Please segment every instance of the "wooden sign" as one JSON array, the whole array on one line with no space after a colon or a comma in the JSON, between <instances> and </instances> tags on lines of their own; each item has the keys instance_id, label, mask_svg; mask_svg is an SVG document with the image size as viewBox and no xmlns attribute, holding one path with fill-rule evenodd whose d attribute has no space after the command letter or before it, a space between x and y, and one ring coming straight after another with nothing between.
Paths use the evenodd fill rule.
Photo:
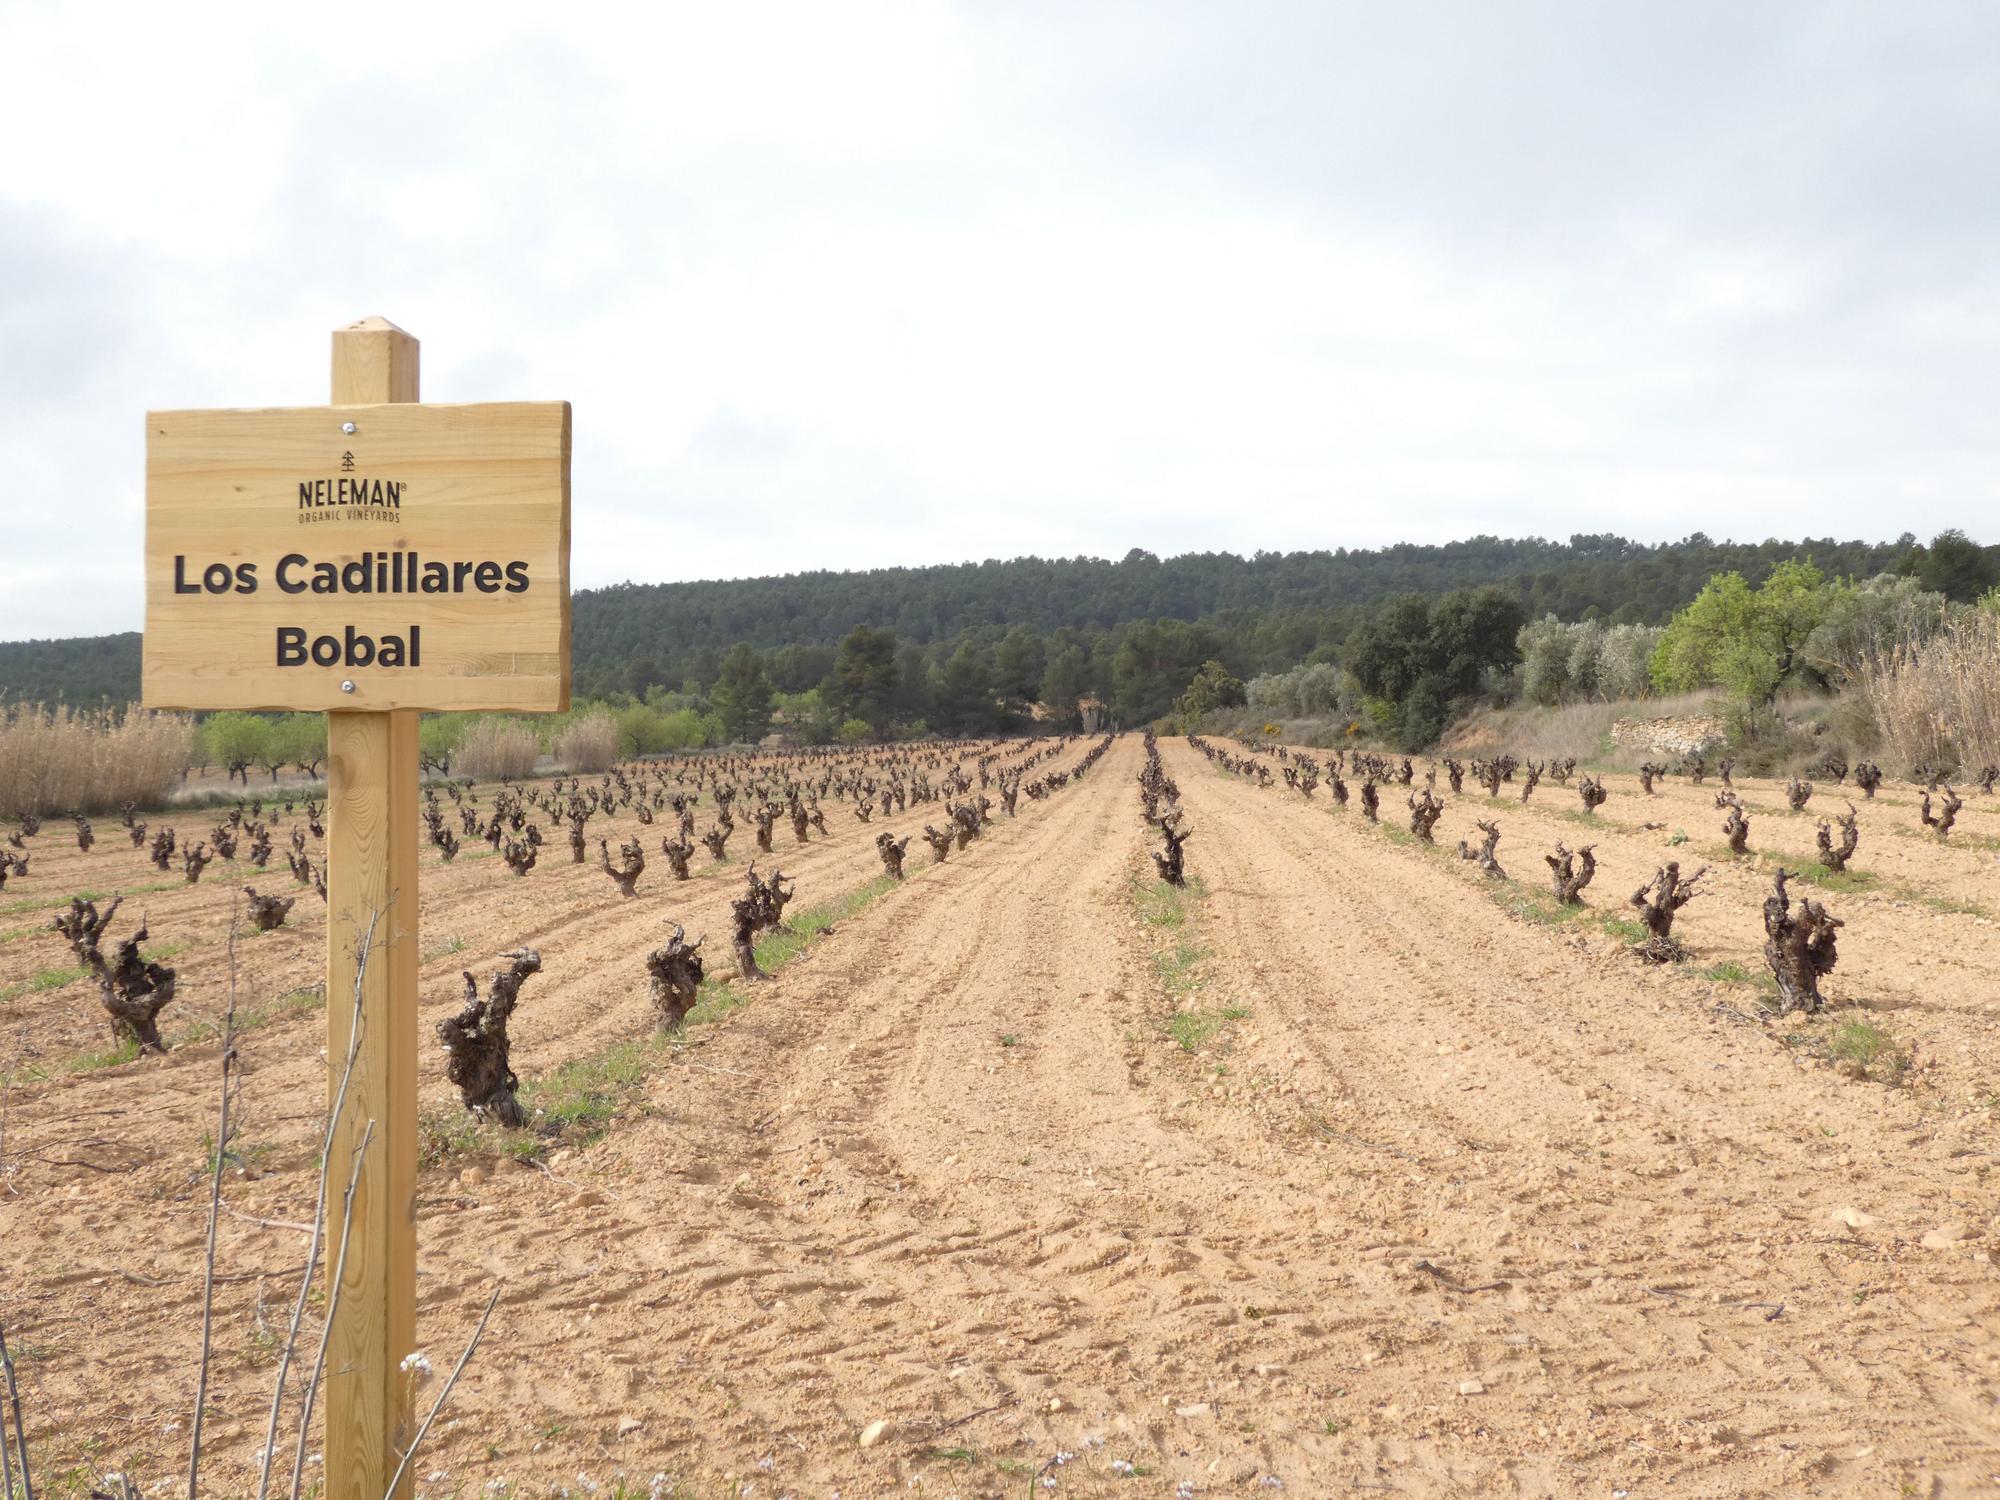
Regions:
<instances>
[{"instance_id":1,"label":"wooden sign","mask_svg":"<svg viewBox=\"0 0 2000 1500\"><path fill-rule=\"evenodd\" d=\"M563 710L569 701L570 409L565 402L436 405L406 403L307 408L152 412L147 416L146 607L142 698L148 708L330 710Z\"/></svg>"},{"instance_id":2,"label":"wooden sign","mask_svg":"<svg viewBox=\"0 0 2000 1500\"><path fill-rule=\"evenodd\" d=\"M325 1356L324 1500L408 1500L412 1487L412 1383L401 1363L416 1345L419 710L564 710L569 698L570 411L567 404L418 405L419 341L385 320L371 317L334 332L329 408L154 412L147 417L147 591L143 699L152 708L327 710L327 1044L331 1182L322 1265L340 1268L338 1295L329 1297Z\"/></svg>"}]
</instances>

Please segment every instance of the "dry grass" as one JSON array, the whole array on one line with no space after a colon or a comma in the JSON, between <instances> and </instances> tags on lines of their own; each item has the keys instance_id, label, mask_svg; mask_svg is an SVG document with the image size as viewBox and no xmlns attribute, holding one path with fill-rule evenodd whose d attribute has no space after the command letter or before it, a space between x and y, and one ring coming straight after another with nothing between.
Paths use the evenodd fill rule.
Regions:
<instances>
[{"instance_id":1,"label":"dry grass","mask_svg":"<svg viewBox=\"0 0 2000 1500\"><path fill-rule=\"evenodd\" d=\"M504 777L523 778L531 774L539 754L538 740L532 728L517 720L502 718L485 718L477 721L467 728L454 759L453 769L456 774L482 780L497 780Z\"/></svg>"},{"instance_id":2,"label":"dry grass","mask_svg":"<svg viewBox=\"0 0 2000 1500\"><path fill-rule=\"evenodd\" d=\"M196 732L192 720L184 716L148 713L135 709L120 713L59 708L22 707L0 714L0 817L116 811L127 800L146 807L161 806L193 758Z\"/></svg>"},{"instance_id":3,"label":"dry grass","mask_svg":"<svg viewBox=\"0 0 2000 1500\"><path fill-rule=\"evenodd\" d=\"M1714 693L1695 693L1672 697L1580 703L1551 707L1523 706L1476 715L1449 730L1441 747L1444 753L1486 754L1501 749L1527 760L1573 758L1585 766L1632 769L1651 755L1644 749L1613 744L1610 733L1612 724L1623 718L1658 718L1715 714L1719 698Z\"/></svg>"},{"instance_id":4,"label":"dry grass","mask_svg":"<svg viewBox=\"0 0 2000 1500\"><path fill-rule=\"evenodd\" d=\"M619 730L616 718L609 711L588 712L572 720L557 736L553 748L555 760L571 772L597 773L608 770L618 757Z\"/></svg>"},{"instance_id":5,"label":"dry grass","mask_svg":"<svg viewBox=\"0 0 2000 1500\"><path fill-rule=\"evenodd\" d=\"M1856 674L1856 688L1870 706L1888 758L1904 774L1921 767L1967 774L2000 762L2000 614L1967 611L1923 642L1906 640L1892 649L1872 653Z\"/></svg>"}]
</instances>

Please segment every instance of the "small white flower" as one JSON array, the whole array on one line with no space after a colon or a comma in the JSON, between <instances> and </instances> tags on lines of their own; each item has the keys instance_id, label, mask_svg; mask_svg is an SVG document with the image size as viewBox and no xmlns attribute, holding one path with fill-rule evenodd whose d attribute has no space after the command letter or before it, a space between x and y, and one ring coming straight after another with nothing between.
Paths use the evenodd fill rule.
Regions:
<instances>
[{"instance_id":1,"label":"small white flower","mask_svg":"<svg viewBox=\"0 0 2000 1500\"><path fill-rule=\"evenodd\" d=\"M1059 1466L1063 1465L1075 1458L1075 1452L1065 1450L1057 1452L1054 1456L1054 1462Z\"/></svg>"},{"instance_id":2,"label":"small white flower","mask_svg":"<svg viewBox=\"0 0 2000 1500\"><path fill-rule=\"evenodd\" d=\"M403 1358L399 1367L404 1374L413 1376L420 1381L429 1379L433 1372L431 1364L426 1354L421 1351L414 1351Z\"/></svg>"},{"instance_id":3,"label":"small white flower","mask_svg":"<svg viewBox=\"0 0 2000 1500\"><path fill-rule=\"evenodd\" d=\"M1136 1466L1132 1461L1124 1459L1114 1459L1111 1464L1113 1471L1122 1476L1130 1476L1134 1471Z\"/></svg>"}]
</instances>

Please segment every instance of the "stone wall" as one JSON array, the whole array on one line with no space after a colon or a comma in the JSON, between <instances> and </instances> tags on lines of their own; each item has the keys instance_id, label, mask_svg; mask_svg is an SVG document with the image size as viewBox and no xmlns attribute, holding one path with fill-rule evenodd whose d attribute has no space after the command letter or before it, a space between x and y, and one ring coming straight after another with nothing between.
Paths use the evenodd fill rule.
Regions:
<instances>
[{"instance_id":1,"label":"stone wall","mask_svg":"<svg viewBox=\"0 0 2000 1500\"><path fill-rule=\"evenodd\" d=\"M1614 744L1626 749L1680 757L1695 754L1710 754L1725 745L1726 737L1721 720L1714 715L1619 719L1612 724L1610 734Z\"/></svg>"}]
</instances>

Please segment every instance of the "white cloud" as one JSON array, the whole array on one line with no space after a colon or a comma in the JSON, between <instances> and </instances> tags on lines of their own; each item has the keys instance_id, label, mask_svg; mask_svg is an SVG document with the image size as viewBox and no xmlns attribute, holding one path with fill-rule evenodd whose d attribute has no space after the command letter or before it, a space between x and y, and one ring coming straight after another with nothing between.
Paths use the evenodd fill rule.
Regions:
<instances>
[{"instance_id":1,"label":"white cloud","mask_svg":"<svg viewBox=\"0 0 2000 1500\"><path fill-rule=\"evenodd\" d=\"M10 87L0 95L0 453L8 465L9 552L0 555L0 638L132 628L139 617L140 414L146 407L322 401L329 330L367 312L389 315L424 339L425 393L437 400L565 397L576 403L575 579L581 584L1047 553L1365 545L1487 532L1875 536L1981 523L1994 505L1996 23L1978 7L1481 5L1458 5L481 7L205 8L199 13L15 3L0 13Z\"/></svg>"}]
</instances>

